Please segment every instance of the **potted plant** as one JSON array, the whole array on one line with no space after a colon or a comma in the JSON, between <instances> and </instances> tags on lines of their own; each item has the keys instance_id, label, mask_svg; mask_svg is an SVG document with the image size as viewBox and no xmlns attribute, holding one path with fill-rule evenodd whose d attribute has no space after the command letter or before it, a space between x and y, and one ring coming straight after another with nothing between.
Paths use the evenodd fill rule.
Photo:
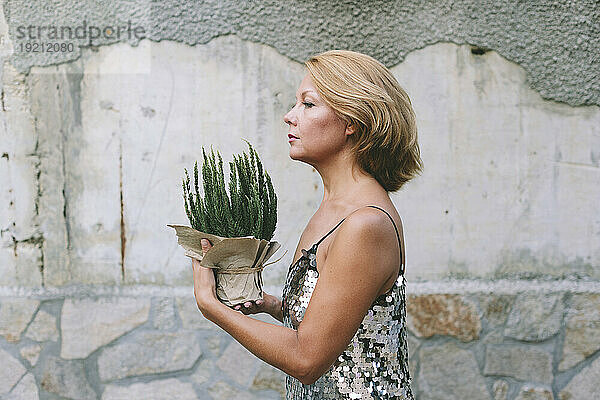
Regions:
<instances>
[{"instance_id":1,"label":"potted plant","mask_svg":"<svg viewBox=\"0 0 600 400\"><path fill-rule=\"evenodd\" d=\"M183 189L184 207L191 226L169 224L176 232L179 244L186 250L184 255L199 260L201 265L213 269L216 273L216 293L221 302L229 306L262 299L262 269L266 266L265 262L279 249L280 243L271 240L277 223L277 200L269 174L264 170L260 159L250 143L245 138L249 148L249 154L234 155L234 161L230 163L229 195L226 190L221 156L217 150L218 164L211 144L211 154L208 158L203 147L202 179L204 196L199 195L198 162L194 166L194 186L192 191L188 171L184 167ZM202 256L201 238L209 239L213 246Z\"/></svg>"}]
</instances>

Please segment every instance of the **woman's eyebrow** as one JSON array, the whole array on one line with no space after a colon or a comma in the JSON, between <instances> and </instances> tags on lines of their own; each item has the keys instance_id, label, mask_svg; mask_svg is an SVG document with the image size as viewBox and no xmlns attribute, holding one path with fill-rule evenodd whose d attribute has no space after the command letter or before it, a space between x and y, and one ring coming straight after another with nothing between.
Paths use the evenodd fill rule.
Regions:
<instances>
[{"instance_id":1,"label":"woman's eyebrow","mask_svg":"<svg viewBox=\"0 0 600 400\"><path fill-rule=\"evenodd\" d=\"M308 89L304 90L301 94L301 96L308 92L315 92L311 89Z\"/></svg>"}]
</instances>

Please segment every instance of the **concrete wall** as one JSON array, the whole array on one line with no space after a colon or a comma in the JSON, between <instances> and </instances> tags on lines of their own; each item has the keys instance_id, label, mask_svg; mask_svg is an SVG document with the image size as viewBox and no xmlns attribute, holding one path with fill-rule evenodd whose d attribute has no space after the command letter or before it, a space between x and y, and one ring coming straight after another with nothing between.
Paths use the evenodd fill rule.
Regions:
<instances>
[{"instance_id":1,"label":"concrete wall","mask_svg":"<svg viewBox=\"0 0 600 400\"><path fill-rule=\"evenodd\" d=\"M283 115L294 103L294 93L305 72L301 61L311 54L331 48L348 48L372 55L387 64L411 98L417 117L425 173L391 196L404 221L407 253L408 305L413 386L420 399L589 399L600 393L594 383L600 374L600 93L600 77L593 71L600 55L598 9L594 2L505 4L501 10L485 2L439 3L431 8L406 2L323 5L303 3L217 4L118 2L111 4L63 1L53 5L5 2L0 27L2 42L0 137L0 362L9 367L0 371L0 397L13 399L98 398L204 398L275 399L284 396L283 373L255 357L219 328L203 319L194 304L190 260L184 255L167 223L188 224L181 198L183 168L191 170L202 146L218 148L226 161L247 148L242 136L255 145L278 194L278 221L275 237L289 253L263 272L267 292L279 295L301 231L322 199L323 186L315 170L290 159ZM147 31L144 40L99 40L74 53L22 53L17 35L19 25L81 25L84 18L100 27L130 20Z\"/></svg>"}]
</instances>

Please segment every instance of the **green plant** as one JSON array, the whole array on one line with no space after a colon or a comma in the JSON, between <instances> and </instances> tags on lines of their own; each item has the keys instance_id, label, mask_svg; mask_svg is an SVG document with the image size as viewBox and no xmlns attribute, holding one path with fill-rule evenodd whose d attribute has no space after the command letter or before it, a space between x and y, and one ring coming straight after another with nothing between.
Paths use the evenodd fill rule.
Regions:
<instances>
[{"instance_id":1,"label":"green plant","mask_svg":"<svg viewBox=\"0 0 600 400\"><path fill-rule=\"evenodd\" d=\"M202 180L204 192L204 198L199 194L198 165L196 160L194 167L194 192L191 191L189 172L185 169L185 177L183 181L183 194L185 210L192 228L203 232L225 237L232 237L253 236L258 239L264 239L270 241L273 236L277 221L277 200L269 174L263 170L262 164L255 150L247 140L243 139L249 145L249 155L244 152L240 156L233 155L234 162L230 162L229 196L225 188L222 157L217 150L218 165L211 144L211 155L207 157L203 146Z\"/></svg>"}]
</instances>

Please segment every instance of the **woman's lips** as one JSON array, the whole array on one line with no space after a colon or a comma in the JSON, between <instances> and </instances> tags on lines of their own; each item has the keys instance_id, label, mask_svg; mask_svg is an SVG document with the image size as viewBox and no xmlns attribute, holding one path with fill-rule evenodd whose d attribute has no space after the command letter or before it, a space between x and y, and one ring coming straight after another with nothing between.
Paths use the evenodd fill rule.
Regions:
<instances>
[{"instance_id":1,"label":"woman's lips","mask_svg":"<svg viewBox=\"0 0 600 400\"><path fill-rule=\"evenodd\" d=\"M298 139L298 138L291 134L288 134L288 138L291 139L293 138Z\"/></svg>"}]
</instances>

